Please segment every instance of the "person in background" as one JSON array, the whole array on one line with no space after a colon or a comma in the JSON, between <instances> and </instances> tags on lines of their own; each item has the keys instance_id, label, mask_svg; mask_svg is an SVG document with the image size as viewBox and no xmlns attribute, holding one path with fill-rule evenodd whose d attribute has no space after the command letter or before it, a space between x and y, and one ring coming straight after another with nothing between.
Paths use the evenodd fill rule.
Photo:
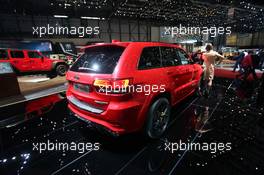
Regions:
<instances>
[{"instance_id":1,"label":"person in background","mask_svg":"<svg viewBox=\"0 0 264 175\"><path fill-rule=\"evenodd\" d=\"M212 44L207 44L205 50L206 48L206 52L204 53L203 54L204 65L205 67L204 74L204 78L205 84L204 82L205 88L204 96L205 95L207 97L209 96L212 85L212 83L214 76L214 67L217 60L219 65L224 58L224 57L215 51L213 51L213 47Z\"/></svg>"},{"instance_id":2,"label":"person in background","mask_svg":"<svg viewBox=\"0 0 264 175\"><path fill-rule=\"evenodd\" d=\"M202 60L203 62L202 58L202 54L201 49L198 49L192 56L193 63L194 62L200 64L202 64Z\"/></svg>"},{"instance_id":3,"label":"person in background","mask_svg":"<svg viewBox=\"0 0 264 175\"><path fill-rule=\"evenodd\" d=\"M241 71L241 63L244 58L245 54L246 53L242 52L237 56L235 58L236 62L233 69L233 72L235 72L239 65L239 71Z\"/></svg>"},{"instance_id":4,"label":"person in background","mask_svg":"<svg viewBox=\"0 0 264 175\"><path fill-rule=\"evenodd\" d=\"M263 70L264 56L264 49L261 49L258 54L258 55L260 59L259 66L259 70L262 71Z\"/></svg>"},{"instance_id":5,"label":"person in background","mask_svg":"<svg viewBox=\"0 0 264 175\"><path fill-rule=\"evenodd\" d=\"M249 55L248 54L247 50L245 50L243 51L244 55L245 56Z\"/></svg>"},{"instance_id":6,"label":"person in background","mask_svg":"<svg viewBox=\"0 0 264 175\"><path fill-rule=\"evenodd\" d=\"M255 65L253 63L253 51L248 51L248 53L244 58L241 64L243 69L244 69L244 71L238 75L236 77L238 78L242 76L243 76L243 80L246 80L248 76L252 73L255 80L258 80L255 70Z\"/></svg>"}]
</instances>

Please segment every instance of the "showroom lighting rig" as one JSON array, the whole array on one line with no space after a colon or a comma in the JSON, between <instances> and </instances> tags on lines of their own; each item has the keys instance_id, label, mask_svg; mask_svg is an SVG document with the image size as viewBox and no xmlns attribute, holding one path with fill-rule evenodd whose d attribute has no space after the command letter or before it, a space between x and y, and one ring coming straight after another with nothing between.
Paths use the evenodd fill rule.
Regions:
<instances>
[{"instance_id":1,"label":"showroom lighting rig","mask_svg":"<svg viewBox=\"0 0 264 175\"><path fill-rule=\"evenodd\" d=\"M3 0L0 0L1 4L0 10L4 13L13 13L27 15L64 15L70 18L95 17L108 19L115 18L135 19L144 20L160 26L169 25L174 26L180 24L187 26L224 26L232 26L232 31L247 32L261 31L264 27L264 7L260 5L260 2L255 1L213 0L185 0L181 1L171 0L94 0L46 0L36 3L36 1L31 0L27 0L27 4L17 1L12 0L7 2ZM235 8L235 13L231 22L228 18L228 10L231 8Z\"/></svg>"},{"instance_id":2,"label":"showroom lighting rig","mask_svg":"<svg viewBox=\"0 0 264 175\"><path fill-rule=\"evenodd\" d=\"M213 7L208 7L201 5L194 4L190 1L170 1L166 0L160 1L148 1L150 0L142 1L135 1L129 0L120 6L116 11L115 16L122 17L138 18L149 19L166 23L180 23L186 25L195 25L197 26L208 25L210 20L210 25L214 24L215 25L222 23L225 18L220 14L226 14L228 10L221 8L217 7L211 8Z\"/></svg>"},{"instance_id":3,"label":"showroom lighting rig","mask_svg":"<svg viewBox=\"0 0 264 175\"><path fill-rule=\"evenodd\" d=\"M158 21L169 24L176 24L180 23L187 26L217 26L228 25L227 18L227 14L228 8L220 6L211 6L194 2L189 0L181 1L163 0L159 1L147 0L126 0L122 1L100 0L94 0L90 1L82 0L63 0L65 1L52 0L51 5L55 8L66 6L72 7L79 9L84 8L94 9L93 10L100 8L107 9L112 9L114 14L110 17L119 17L137 19L142 19L154 21ZM228 5L232 5L234 3L231 1L225 1L217 0L213 3L216 3ZM251 25L245 29L252 29Z\"/></svg>"},{"instance_id":4,"label":"showroom lighting rig","mask_svg":"<svg viewBox=\"0 0 264 175\"><path fill-rule=\"evenodd\" d=\"M245 1L241 1L237 2L238 1L231 1L234 3L229 6L230 9L231 7L235 9L235 12L233 18L229 24L228 25L232 27L233 31L238 31L242 33L254 32L263 30L264 28L264 24L263 26L264 20L264 11L263 6L257 5L256 3L258 2L255 2L255 4Z\"/></svg>"},{"instance_id":5,"label":"showroom lighting rig","mask_svg":"<svg viewBox=\"0 0 264 175\"><path fill-rule=\"evenodd\" d=\"M162 23L171 24L177 24L181 23L182 25L189 26L231 26L234 31L251 32L258 31L263 29L264 18L263 9L261 6L254 5L244 1L239 2L233 1L212 0L202 1L178 1L164 0L160 1L140 0L128 0L120 6L115 13L115 16L119 17L134 18L141 18L149 20L158 21ZM232 22L228 21L228 9L235 8L235 14L234 18Z\"/></svg>"},{"instance_id":6,"label":"showroom lighting rig","mask_svg":"<svg viewBox=\"0 0 264 175\"><path fill-rule=\"evenodd\" d=\"M101 9L103 7L107 6L107 0L50 0L50 4L51 6L60 8L61 7L66 9L69 8L78 8L78 7L82 8L86 8L90 9L92 8L97 9Z\"/></svg>"}]
</instances>

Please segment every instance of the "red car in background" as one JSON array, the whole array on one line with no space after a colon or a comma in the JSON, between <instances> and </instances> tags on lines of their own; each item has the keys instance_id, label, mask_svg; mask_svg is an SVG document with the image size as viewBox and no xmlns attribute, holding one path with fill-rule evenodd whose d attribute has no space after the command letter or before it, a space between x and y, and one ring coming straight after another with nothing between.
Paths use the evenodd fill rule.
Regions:
<instances>
[{"instance_id":1,"label":"red car in background","mask_svg":"<svg viewBox=\"0 0 264 175\"><path fill-rule=\"evenodd\" d=\"M62 60L54 60L44 56L38 51L32 50L20 50L4 49L0 49L0 62L9 62L12 66L16 73L45 73L49 75L49 76L53 76L58 75L63 76L65 75L68 68L68 65Z\"/></svg>"},{"instance_id":2,"label":"red car in background","mask_svg":"<svg viewBox=\"0 0 264 175\"><path fill-rule=\"evenodd\" d=\"M151 138L158 138L164 133L168 125L172 106L181 101L198 90L202 73L202 69L200 65L191 63L188 55L181 47L172 44L149 42L116 42L112 43L98 44L86 47L85 52L73 65L68 72L66 77L69 82L67 93L67 98L69 102L68 107L78 118L97 126L101 126L114 135L118 135L143 130L146 135Z\"/></svg>"}]
</instances>

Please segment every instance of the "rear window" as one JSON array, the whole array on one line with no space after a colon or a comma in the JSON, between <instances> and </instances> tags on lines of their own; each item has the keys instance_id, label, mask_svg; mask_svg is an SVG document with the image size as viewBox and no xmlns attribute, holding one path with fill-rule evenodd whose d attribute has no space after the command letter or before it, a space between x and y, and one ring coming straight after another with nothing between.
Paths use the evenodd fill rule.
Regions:
<instances>
[{"instance_id":1,"label":"rear window","mask_svg":"<svg viewBox=\"0 0 264 175\"><path fill-rule=\"evenodd\" d=\"M85 50L85 52L73 65L70 70L73 71L77 72L94 73L109 74L113 73L114 70L125 48L126 47L116 46L95 46L97 47L92 47Z\"/></svg>"},{"instance_id":2,"label":"rear window","mask_svg":"<svg viewBox=\"0 0 264 175\"><path fill-rule=\"evenodd\" d=\"M5 50L0 50L0 60L7 60L8 58L7 51Z\"/></svg>"}]
</instances>

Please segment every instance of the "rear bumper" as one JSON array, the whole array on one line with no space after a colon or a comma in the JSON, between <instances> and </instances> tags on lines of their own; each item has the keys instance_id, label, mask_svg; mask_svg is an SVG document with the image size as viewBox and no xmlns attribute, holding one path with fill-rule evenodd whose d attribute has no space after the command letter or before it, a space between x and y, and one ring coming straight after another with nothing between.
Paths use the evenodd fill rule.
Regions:
<instances>
[{"instance_id":1,"label":"rear bumper","mask_svg":"<svg viewBox=\"0 0 264 175\"><path fill-rule=\"evenodd\" d=\"M67 97L68 101L82 110L89 112L91 112L97 114L101 114L104 110L96 108L97 107L93 107L93 106L83 102L79 100L72 95Z\"/></svg>"},{"instance_id":2,"label":"rear bumper","mask_svg":"<svg viewBox=\"0 0 264 175\"><path fill-rule=\"evenodd\" d=\"M138 117L141 107L139 103L131 101L123 102L110 102L106 110L104 111L100 109L96 108L85 103L79 103L78 101L72 100L71 96L68 96L67 98L69 102L68 106L71 111L75 114L75 116L82 120L94 123L104 127L107 130L113 135L119 135L132 132L139 130L141 126L138 122Z\"/></svg>"}]
</instances>

